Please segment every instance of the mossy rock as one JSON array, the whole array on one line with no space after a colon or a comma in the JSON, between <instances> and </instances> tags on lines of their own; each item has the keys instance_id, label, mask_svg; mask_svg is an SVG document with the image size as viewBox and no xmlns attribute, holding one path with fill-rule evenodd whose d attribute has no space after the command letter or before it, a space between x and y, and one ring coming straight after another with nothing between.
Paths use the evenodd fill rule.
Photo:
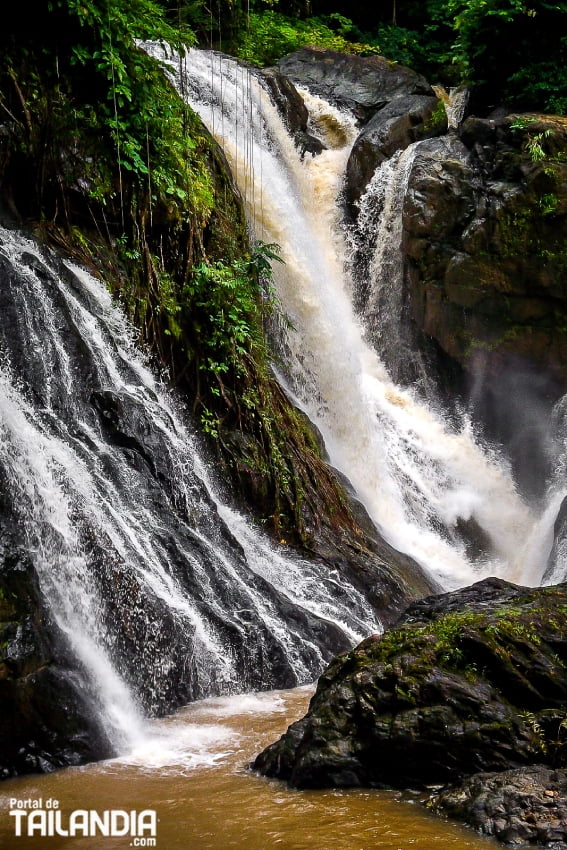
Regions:
<instances>
[{"instance_id":1,"label":"mossy rock","mask_svg":"<svg viewBox=\"0 0 567 850\"><path fill-rule=\"evenodd\" d=\"M267 775L286 779L296 787L359 786L420 787L457 780L480 771L499 771L535 763L554 764L565 761L565 751L557 745L559 725L567 703L567 586L534 591L491 578L464 590L425 599L409 608L398 624L383 635L371 636L351 652L338 657L321 677L306 717L294 724L282 738L257 757L255 767Z\"/></svg>"}]
</instances>

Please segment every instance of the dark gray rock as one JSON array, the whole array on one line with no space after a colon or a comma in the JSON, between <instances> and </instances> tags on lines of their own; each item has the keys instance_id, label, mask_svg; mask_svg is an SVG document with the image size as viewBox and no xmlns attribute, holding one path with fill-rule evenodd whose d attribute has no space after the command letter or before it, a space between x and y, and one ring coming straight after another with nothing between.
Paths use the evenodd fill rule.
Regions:
<instances>
[{"instance_id":1,"label":"dark gray rock","mask_svg":"<svg viewBox=\"0 0 567 850\"><path fill-rule=\"evenodd\" d=\"M32 564L21 544L19 526L0 487L0 779L30 772L46 772L71 764L78 764L110 756L112 749L106 733L94 715L86 695L88 686L76 664L72 663L56 627L44 605Z\"/></svg>"},{"instance_id":2,"label":"dark gray rock","mask_svg":"<svg viewBox=\"0 0 567 850\"><path fill-rule=\"evenodd\" d=\"M567 558L567 497L565 497L561 504L556 518L554 523L553 536L553 543L545 573L543 578L544 582L548 583L553 580L553 576L557 573L562 571Z\"/></svg>"},{"instance_id":3,"label":"dark gray rock","mask_svg":"<svg viewBox=\"0 0 567 850\"><path fill-rule=\"evenodd\" d=\"M314 93L321 96L340 107L349 109L362 123L368 121L373 114L395 98L407 95L422 94L432 96L432 89L424 78L410 69L379 56L363 57L338 53L330 50L306 47L279 60L277 68L294 83L305 86Z\"/></svg>"},{"instance_id":4,"label":"dark gray rock","mask_svg":"<svg viewBox=\"0 0 567 850\"><path fill-rule=\"evenodd\" d=\"M283 119L298 148L304 153L319 154L326 148L321 141L307 131L308 111L303 100L290 80L276 69L264 69L258 73Z\"/></svg>"},{"instance_id":5,"label":"dark gray rock","mask_svg":"<svg viewBox=\"0 0 567 850\"><path fill-rule=\"evenodd\" d=\"M368 786L420 787L454 781L471 774L563 760L566 754L556 745L562 708L567 700L567 585L531 591L492 578L460 591L429 598L410 607L398 625L381 636L371 636L351 652L338 657L320 679L307 716L291 726L286 735L258 756L253 766L266 775L285 779L296 788Z\"/></svg>"},{"instance_id":6,"label":"dark gray rock","mask_svg":"<svg viewBox=\"0 0 567 850\"><path fill-rule=\"evenodd\" d=\"M363 128L352 149L347 166L345 191L347 203L353 205L363 193L376 168L398 151L404 149L414 142L445 133L447 128L447 119L443 104L435 97L424 95L402 95L396 97L374 115Z\"/></svg>"},{"instance_id":7,"label":"dark gray rock","mask_svg":"<svg viewBox=\"0 0 567 850\"><path fill-rule=\"evenodd\" d=\"M434 812L464 821L482 834L494 837L506 844L535 844L555 850L567 850L567 771L537 765L496 774L482 773L467 779L458 785L435 794L427 804Z\"/></svg>"},{"instance_id":8,"label":"dark gray rock","mask_svg":"<svg viewBox=\"0 0 567 850\"><path fill-rule=\"evenodd\" d=\"M505 370L535 372L547 369L556 380L555 396L567 386L567 331L558 316L564 314L567 283L565 248L567 241L567 168L564 157L567 146L567 120L541 115L523 130L513 130L513 115L490 120L468 118L461 127L460 141L454 137L426 142L417 150L403 211L404 234L403 247L414 322L475 378L481 371L485 379L497 383ZM539 133L545 149L543 159L533 159L528 150Z\"/></svg>"}]
</instances>

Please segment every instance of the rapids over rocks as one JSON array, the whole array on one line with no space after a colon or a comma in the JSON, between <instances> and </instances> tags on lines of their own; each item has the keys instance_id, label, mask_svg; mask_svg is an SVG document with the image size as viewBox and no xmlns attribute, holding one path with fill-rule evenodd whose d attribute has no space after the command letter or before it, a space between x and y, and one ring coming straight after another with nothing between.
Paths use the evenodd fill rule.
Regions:
<instances>
[{"instance_id":1,"label":"rapids over rocks","mask_svg":"<svg viewBox=\"0 0 567 850\"><path fill-rule=\"evenodd\" d=\"M414 162L435 139L414 142L379 166L360 201L355 226L344 225L341 206L344 174L358 133L354 115L299 87L309 113L307 132L322 141L321 153L311 156L296 145L270 95L273 86L224 55L191 50L180 62L155 45L147 48L165 63L177 85L225 150L243 196L253 232L258 238L279 244L285 264L274 269L274 281L285 320L273 332L281 356L276 368L281 382L322 433L331 463L346 476L374 522L389 543L412 557L445 588L459 587L488 574L538 585L549 553L530 560L530 534L542 535L538 514L519 494L506 457L482 441L465 413L443 406L428 375L426 357L417 347L410 348L402 253L402 213ZM396 71L385 100L405 93ZM408 374L414 375L414 386L396 383L391 374ZM424 82L410 75L408 92L421 91ZM334 54L324 56L322 76L328 75ZM340 67L327 88L335 93Z\"/></svg>"},{"instance_id":2,"label":"rapids over rocks","mask_svg":"<svg viewBox=\"0 0 567 850\"><path fill-rule=\"evenodd\" d=\"M19 772L94 755L80 734L81 719L57 716L57 681L70 677L63 691L76 690L104 741L97 745L100 753L128 748L141 734L141 713L156 714L205 695L294 685L313 680L336 651L345 648L381 623L364 593L326 567L284 555L220 501L180 409L154 377L133 344L133 332L101 283L76 267L44 256L32 242L4 229L0 232L2 276L0 468L3 482L2 559L12 592L2 603L6 627L4 698L9 709L5 724L4 771ZM67 722L79 729L71 751L63 744ZM19 623L13 600L29 607ZM23 726L24 736L10 735L11 722ZM20 752L24 737L29 735L29 751ZM28 708L29 690L36 692Z\"/></svg>"}]
</instances>

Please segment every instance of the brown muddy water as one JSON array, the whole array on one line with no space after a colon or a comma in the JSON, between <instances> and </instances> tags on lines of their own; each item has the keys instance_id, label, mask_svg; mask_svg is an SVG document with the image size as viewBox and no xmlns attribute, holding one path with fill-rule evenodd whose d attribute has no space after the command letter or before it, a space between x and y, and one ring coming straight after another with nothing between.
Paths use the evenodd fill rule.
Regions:
<instances>
[{"instance_id":1,"label":"brown muddy water","mask_svg":"<svg viewBox=\"0 0 567 850\"><path fill-rule=\"evenodd\" d=\"M80 768L71 768L52 774L11 780L0 785L0 849L5 850L120 850L135 846L153 846L165 850L347 850L496 850L497 844L466 829L428 814L417 802L392 791L291 791L280 782L256 776L246 767L255 754L281 734L290 722L304 714L312 688L212 699L195 703L169 718L151 723L147 738L130 756ZM99 834L51 837L40 834L41 820L37 821L32 836L26 835L28 814L17 818L9 815L10 808L32 813L34 804L44 811L57 808L61 813L61 829L66 829L73 810L97 810L101 818L105 810L137 811L154 810L157 818L155 837L149 831L113 837ZM22 836L15 836L16 821L21 821Z\"/></svg>"}]
</instances>

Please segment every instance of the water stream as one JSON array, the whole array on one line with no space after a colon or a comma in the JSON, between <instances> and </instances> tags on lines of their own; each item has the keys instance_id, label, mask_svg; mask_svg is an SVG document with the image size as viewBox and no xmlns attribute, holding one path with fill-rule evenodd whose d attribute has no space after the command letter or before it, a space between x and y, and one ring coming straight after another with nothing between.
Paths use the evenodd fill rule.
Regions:
<instances>
[{"instance_id":1,"label":"water stream","mask_svg":"<svg viewBox=\"0 0 567 850\"><path fill-rule=\"evenodd\" d=\"M252 230L259 239L279 244L285 264L273 270L277 292L288 323L275 342L281 357L277 370L283 384L323 434L330 461L347 476L384 537L396 548L414 557L444 587L451 588L473 582L486 575L498 575L512 580L538 583L538 566L520 559L518 541L539 532L539 514L526 504L517 489L505 456L480 440L466 415L441 410L435 398L396 384L387 365L405 356L403 332L395 327L400 318L400 210L417 145L396 156L378 170L361 202L358 230L347 240L341 220L340 193L345 166L356 134L353 118L311 94L304 94L312 116L310 129L328 145L320 156L301 155L259 79L228 57L192 50L181 60L167 60L159 46L148 48L167 65L176 83L224 148L244 198ZM461 530L472 522L489 547L472 551ZM362 316L354 310L354 292L366 286L367 295ZM366 265L351 262L363 252L369 257Z\"/></svg>"},{"instance_id":2,"label":"water stream","mask_svg":"<svg viewBox=\"0 0 567 850\"><path fill-rule=\"evenodd\" d=\"M305 712L311 689L287 691L210 699L192 704L174 716L155 722L146 742L127 757L39 777L29 777L9 781L0 786L0 846L9 850L20 847L30 850L121 850L131 845L130 837L14 837L13 819L6 815L11 799L56 799L65 818L75 809L156 811L158 822L154 846L163 850L267 850L275 847L285 850L409 850L495 850L496 842L479 837L471 831L428 814L411 795L377 791L289 791L281 783L260 778L246 769L253 755L280 735L287 725Z\"/></svg>"},{"instance_id":3,"label":"water stream","mask_svg":"<svg viewBox=\"0 0 567 850\"><path fill-rule=\"evenodd\" d=\"M13 232L0 229L0 260L7 271L2 298L6 317L0 329L0 465L4 495L13 506L20 540L31 558L43 596L61 634L80 665L83 690L87 690L104 720L111 742L118 751L135 744L142 736L140 713L156 713L202 696L310 682L338 649L349 646L380 625L361 592L326 567L301 560L270 543L239 514L221 502L181 409L152 373L132 341L134 333L102 284L84 271L43 255L34 243Z\"/></svg>"},{"instance_id":4,"label":"water stream","mask_svg":"<svg viewBox=\"0 0 567 850\"><path fill-rule=\"evenodd\" d=\"M381 627L363 595L344 578L273 545L221 499L181 406L164 388L133 343L133 332L101 283L82 270L43 253L30 240L1 229L0 260L6 273L5 318L0 327L0 473L56 628L77 661L81 689L89 694L121 759L45 777L10 781L2 787L1 846L17 846L4 804L13 797L56 797L64 808L155 808L161 818L159 846L174 850L264 849L275 844L285 850L336 850L482 848L487 842L432 817L396 795L376 792L291 793L244 770L245 762L306 708L305 691L234 697L236 693L312 682L333 654ZM414 557L446 589L468 584L487 574L533 584L541 582L563 491L557 486L540 512L522 500L504 456L480 440L466 416L442 410L433 394L397 384L395 364L408 355L406 338L395 330L400 312L400 212L416 146L394 158L376 174L361 202L357 230L347 238L339 211L343 173L357 131L354 119L306 91L302 93L310 112L310 130L328 146L319 157L301 156L258 77L227 57L191 50L185 57L168 59L160 46L145 47L167 64L174 80L224 148L245 201L251 229L257 238L280 244L284 264L274 269L278 298L285 318L274 330L275 367L283 385L321 431L332 463L347 476L380 531L394 547ZM25 847L92 847L91 839L45 839L27 839ZM462 529L472 523L487 544L473 552ZM171 718L152 722L143 719L206 696ZM104 839L103 848L125 847L124 840ZM362 286L364 308L354 308ZM552 578L565 577L560 563Z\"/></svg>"}]
</instances>

